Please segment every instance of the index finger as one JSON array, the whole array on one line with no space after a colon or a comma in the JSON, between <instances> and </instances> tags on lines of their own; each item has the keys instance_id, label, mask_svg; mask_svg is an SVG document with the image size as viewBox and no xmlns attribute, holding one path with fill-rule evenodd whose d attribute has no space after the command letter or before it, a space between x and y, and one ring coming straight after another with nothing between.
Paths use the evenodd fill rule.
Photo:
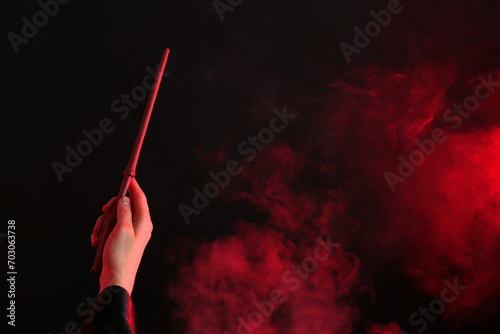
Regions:
<instances>
[{"instance_id":1,"label":"index finger","mask_svg":"<svg viewBox=\"0 0 500 334\"><path fill-rule=\"evenodd\" d=\"M118 198L118 196L115 196L109 200L107 204L106 204L102 207L102 211L105 213L110 213L113 206L117 200Z\"/></svg>"}]
</instances>

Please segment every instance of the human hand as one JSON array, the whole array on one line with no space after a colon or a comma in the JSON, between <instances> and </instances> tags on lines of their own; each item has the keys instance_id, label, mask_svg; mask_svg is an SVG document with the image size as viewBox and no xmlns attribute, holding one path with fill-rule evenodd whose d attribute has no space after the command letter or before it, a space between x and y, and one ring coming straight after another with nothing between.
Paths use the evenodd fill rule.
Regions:
<instances>
[{"instance_id":1,"label":"human hand","mask_svg":"<svg viewBox=\"0 0 500 334\"><path fill-rule=\"evenodd\" d=\"M105 214L99 217L97 220L91 236L91 242L94 247L98 246L100 232L101 232L103 222L116 206L117 216L117 221L116 225L106 241L103 253L103 262L102 269L99 281L100 285L100 292L107 287L113 285L117 285L123 287L131 295L137 271L145 248L150 239L153 226L150 216L147 200L145 195L134 178L132 178L129 188L130 198L125 196L121 198L113 197L102 209Z\"/></svg>"}]
</instances>

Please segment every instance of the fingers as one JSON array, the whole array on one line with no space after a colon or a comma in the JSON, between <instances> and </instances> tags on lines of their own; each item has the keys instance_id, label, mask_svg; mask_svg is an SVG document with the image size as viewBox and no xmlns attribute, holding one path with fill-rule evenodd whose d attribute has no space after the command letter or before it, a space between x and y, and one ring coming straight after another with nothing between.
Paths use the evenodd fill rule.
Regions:
<instances>
[{"instance_id":1,"label":"fingers","mask_svg":"<svg viewBox=\"0 0 500 334\"><path fill-rule=\"evenodd\" d=\"M101 235L102 225L107 216L113 211L113 208L119 196L115 196L108 201L108 203L104 204L102 208L102 212L104 212L104 215L100 216L97 220L92 231L92 235L90 237L90 243L96 248L99 243L99 236Z\"/></svg>"},{"instance_id":2,"label":"fingers","mask_svg":"<svg viewBox=\"0 0 500 334\"><path fill-rule=\"evenodd\" d=\"M109 200L107 204L106 204L102 207L102 211L105 213L110 213L113 207L118 198L118 196L115 196Z\"/></svg>"},{"instance_id":3,"label":"fingers","mask_svg":"<svg viewBox=\"0 0 500 334\"><path fill-rule=\"evenodd\" d=\"M131 207L130 198L126 196L124 196L119 199L117 207L117 226L124 227L133 227L132 216L132 212Z\"/></svg>"},{"instance_id":4,"label":"fingers","mask_svg":"<svg viewBox=\"0 0 500 334\"><path fill-rule=\"evenodd\" d=\"M133 178L129 186L129 192L131 196L134 224L134 228L137 234L150 233L152 229L152 226L149 209L146 196L138 184L135 178Z\"/></svg>"},{"instance_id":5,"label":"fingers","mask_svg":"<svg viewBox=\"0 0 500 334\"><path fill-rule=\"evenodd\" d=\"M93 234L91 236L91 243L93 247L97 247L98 245L99 237L97 235Z\"/></svg>"},{"instance_id":6,"label":"fingers","mask_svg":"<svg viewBox=\"0 0 500 334\"><path fill-rule=\"evenodd\" d=\"M118 196L116 196L112 198L102 207L102 211L106 214L100 216L97 220L95 225L93 229L93 232L91 236L91 242L92 246L96 247L98 244L99 238L102 228L103 223L107 216L111 213L116 202L118 198Z\"/></svg>"},{"instance_id":7,"label":"fingers","mask_svg":"<svg viewBox=\"0 0 500 334\"><path fill-rule=\"evenodd\" d=\"M132 178L129 187L130 198L125 196L119 199L118 196L111 198L108 203L103 206L102 209L105 214L98 218L94 227L91 237L92 246L97 246L99 241L99 236L101 232L103 223L107 216L112 212L114 205L116 205L117 219L117 225L133 227L136 235L147 235L151 233L152 229L152 225L146 196L138 184L135 178Z\"/></svg>"},{"instance_id":8,"label":"fingers","mask_svg":"<svg viewBox=\"0 0 500 334\"><path fill-rule=\"evenodd\" d=\"M93 232L91 236L91 242L92 246L96 247L98 244L98 242L101 230L102 230L102 226L104 221L108 215L109 214L103 214L105 215L101 215L97 220L95 225L93 229Z\"/></svg>"},{"instance_id":9,"label":"fingers","mask_svg":"<svg viewBox=\"0 0 500 334\"><path fill-rule=\"evenodd\" d=\"M134 216L141 220L149 219L149 210L146 197L144 193L138 184L135 178L132 178L131 182L128 189L131 196Z\"/></svg>"}]
</instances>

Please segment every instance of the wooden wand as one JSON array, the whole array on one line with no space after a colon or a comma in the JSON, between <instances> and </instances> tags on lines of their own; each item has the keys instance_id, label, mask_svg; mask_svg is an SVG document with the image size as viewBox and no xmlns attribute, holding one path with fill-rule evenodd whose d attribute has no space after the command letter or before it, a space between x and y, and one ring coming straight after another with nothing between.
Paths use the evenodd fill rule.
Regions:
<instances>
[{"instance_id":1,"label":"wooden wand","mask_svg":"<svg viewBox=\"0 0 500 334\"><path fill-rule=\"evenodd\" d=\"M157 94L169 54L169 49L165 49L157 71L154 84L148 98L147 104L135 142L133 150L128 164L124 172L124 177L118 194L118 198L126 196L131 179L135 177L135 170L149 121L153 107ZM101 232L99 236L97 251L91 272L98 274L102 271L102 259L105 242L116 225L117 219L116 209L118 200L116 201L110 214L105 219L102 226Z\"/></svg>"}]
</instances>

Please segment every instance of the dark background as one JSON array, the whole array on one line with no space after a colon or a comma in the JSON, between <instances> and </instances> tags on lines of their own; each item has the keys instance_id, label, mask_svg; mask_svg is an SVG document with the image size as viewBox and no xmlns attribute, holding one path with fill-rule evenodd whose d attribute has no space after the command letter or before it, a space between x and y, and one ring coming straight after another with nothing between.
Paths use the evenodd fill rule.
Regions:
<instances>
[{"instance_id":1,"label":"dark background","mask_svg":"<svg viewBox=\"0 0 500 334\"><path fill-rule=\"evenodd\" d=\"M155 229L143 259L133 293L139 327L146 333L174 332L176 325L169 316L174 305L166 296L166 283L175 276L175 266L167 262L166 255L176 238L182 236L211 240L230 231L232 222L239 219L259 219L259 214L239 204L226 204L217 199L187 226L176 206L191 199L191 189L202 184L210 167L194 151L214 152L225 146L234 157L237 144L264 124L252 118L251 109L307 104L307 99L321 93L332 79L329 70L334 67L337 71L384 59L384 51L398 62L399 44L382 50L376 45L355 56L355 64L347 65L338 46L341 41L352 41L352 27L368 21L370 9L382 9L388 1L282 1L246 0L220 21L210 1L74 1L60 6L58 14L15 55L5 35L10 31L20 34L23 16L30 18L39 8L36 1L5 1L2 6L2 137L2 221L16 219L17 279L16 283L17 327L19 333L60 333L68 321L82 322L83 318L76 313L77 306L98 291L98 278L88 273L96 251L90 246L90 234L103 204L117 193L145 105L141 103L122 121L110 109L111 102L141 83L147 66L155 67L166 46L172 51L165 71L171 73L161 85L137 170L137 178L148 198ZM411 300L410 304L399 297L409 286L387 264L380 267L375 282L378 297L374 304L360 300L363 311L359 333L363 333L363 321L384 322L394 320L405 326L409 310L426 304L433 298L422 296ZM64 163L66 145L73 147L84 138L80 131L96 128L102 118L110 118L116 128L60 183L51 167L53 161ZM441 319L433 323L427 333L493 333L499 313L479 323L453 331ZM286 140L299 133L293 126L281 139ZM272 80L278 80L283 84L275 91ZM404 13L395 20L410 20L410 16Z\"/></svg>"}]
</instances>

